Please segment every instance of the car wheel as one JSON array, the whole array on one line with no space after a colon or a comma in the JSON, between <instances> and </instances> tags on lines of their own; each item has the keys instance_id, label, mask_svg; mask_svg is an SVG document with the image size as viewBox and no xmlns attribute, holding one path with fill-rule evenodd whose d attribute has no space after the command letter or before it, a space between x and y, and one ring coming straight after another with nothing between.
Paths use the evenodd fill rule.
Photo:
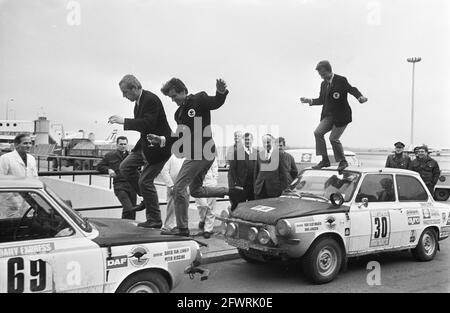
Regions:
<instances>
[{"instance_id":1,"label":"car wheel","mask_svg":"<svg viewBox=\"0 0 450 313\"><path fill-rule=\"evenodd\" d=\"M262 261L255 258L252 258L249 253L245 250L243 249L239 249L238 247L238 252L239 256L247 262L250 263L261 263Z\"/></svg>"},{"instance_id":2,"label":"car wheel","mask_svg":"<svg viewBox=\"0 0 450 313\"><path fill-rule=\"evenodd\" d=\"M117 293L169 293L169 284L167 280L164 276L159 273L155 272L143 272L133 275L128 278L121 284L117 290Z\"/></svg>"},{"instance_id":3,"label":"car wheel","mask_svg":"<svg viewBox=\"0 0 450 313\"><path fill-rule=\"evenodd\" d=\"M434 194L435 200L440 201L447 201L449 198L450 194L450 190L444 189L436 189Z\"/></svg>"},{"instance_id":4,"label":"car wheel","mask_svg":"<svg viewBox=\"0 0 450 313\"><path fill-rule=\"evenodd\" d=\"M411 251L414 258L419 261L428 261L433 260L437 252L438 244L436 232L433 229L429 228L424 230L417 244L416 248L412 249Z\"/></svg>"},{"instance_id":5,"label":"car wheel","mask_svg":"<svg viewBox=\"0 0 450 313\"><path fill-rule=\"evenodd\" d=\"M328 237L324 237L316 241L310 248L303 258L302 263L303 272L308 279L314 283L321 284L329 282L336 277L340 270L342 262L342 249L336 240Z\"/></svg>"}]
</instances>

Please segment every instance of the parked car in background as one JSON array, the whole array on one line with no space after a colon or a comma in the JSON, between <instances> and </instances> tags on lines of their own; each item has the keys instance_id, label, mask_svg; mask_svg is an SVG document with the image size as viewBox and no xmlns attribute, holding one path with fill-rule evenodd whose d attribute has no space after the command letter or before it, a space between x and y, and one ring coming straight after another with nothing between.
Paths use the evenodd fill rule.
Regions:
<instances>
[{"instance_id":1,"label":"parked car in background","mask_svg":"<svg viewBox=\"0 0 450 313\"><path fill-rule=\"evenodd\" d=\"M450 193L450 171L446 170L443 170L435 187L434 194L435 199L439 201L446 201L449 199Z\"/></svg>"},{"instance_id":2,"label":"parked car in background","mask_svg":"<svg viewBox=\"0 0 450 313\"><path fill-rule=\"evenodd\" d=\"M289 149L285 151L294 157L297 167L299 171L303 170L305 168L315 165L321 161L321 156L316 156L315 149ZM358 159L355 153L350 151L344 151L345 157L350 166L354 166L358 167L362 165ZM328 156L330 160L331 165L338 165L334 157L333 152L330 148L328 151Z\"/></svg>"},{"instance_id":3,"label":"parked car in background","mask_svg":"<svg viewBox=\"0 0 450 313\"><path fill-rule=\"evenodd\" d=\"M251 263L272 260L298 260L303 269L304 275L315 283L325 283L335 279L347 258L378 253L410 249L414 258L420 261L432 261L439 249L439 241L449 237L450 233L450 206L442 203L435 202L418 173L402 169L380 168L376 169L349 167L340 174L335 167L321 170L304 169L281 197L251 201L239 204L229 217L221 217L226 226L225 239L228 244L235 246L243 259Z\"/></svg>"}]
</instances>

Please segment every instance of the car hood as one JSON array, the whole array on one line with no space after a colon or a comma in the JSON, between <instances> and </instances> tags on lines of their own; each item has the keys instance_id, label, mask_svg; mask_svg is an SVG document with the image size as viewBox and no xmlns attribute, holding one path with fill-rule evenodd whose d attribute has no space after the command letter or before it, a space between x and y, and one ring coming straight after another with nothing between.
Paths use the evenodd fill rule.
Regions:
<instances>
[{"instance_id":1,"label":"car hood","mask_svg":"<svg viewBox=\"0 0 450 313\"><path fill-rule=\"evenodd\" d=\"M168 235L161 235L159 229L153 229L141 227L138 227L135 221L109 218L93 218L88 221L97 228L99 232L99 236L92 240L101 247L102 247L137 244L158 242L181 241L192 240L188 237L184 237Z\"/></svg>"},{"instance_id":2,"label":"car hood","mask_svg":"<svg viewBox=\"0 0 450 313\"><path fill-rule=\"evenodd\" d=\"M308 216L322 214L326 214L347 213L349 210L349 206L336 206L330 203L312 200L284 197L277 198L273 198L250 201L239 204L235 211L231 215L231 217L253 222L259 222L272 225L275 225L278 220L285 218L290 218Z\"/></svg>"}]
</instances>

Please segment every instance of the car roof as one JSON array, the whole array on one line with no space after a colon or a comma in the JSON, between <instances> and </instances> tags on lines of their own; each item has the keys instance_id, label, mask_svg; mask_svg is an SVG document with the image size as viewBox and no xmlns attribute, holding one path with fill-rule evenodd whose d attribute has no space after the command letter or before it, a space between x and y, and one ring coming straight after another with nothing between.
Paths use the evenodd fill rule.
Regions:
<instances>
[{"instance_id":1,"label":"car roof","mask_svg":"<svg viewBox=\"0 0 450 313\"><path fill-rule=\"evenodd\" d=\"M349 171L363 173L363 174L368 173L372 173L397 174L406 174L410 175L419 176L419 173L409 170L395 168L373 167L362 167L350 166L345 169L345 171ZM322 170L337 171L337 166L331 166L326 168L320 169ZM306 170L307 169L311 170L313 168L309 167L304 169Z\"/></svg>"},{"instance_id":2,"label":"car roof","mask_svg":"<svg viewBox=\"0 0 450 313\"><path fill-rule=\"evenodd\" d=\"M43 188L44 186L43 182L36 178L26 177L21 177L9 175L0 175L0 189L13 188L32 188L34 189L39 188Z\"/></svg>"},{"instance_id":3,"label":"car roof","mask_svg":"<svg viewBox=\"0 0 450 313\"><path fill-rule=\"evenodd\" d=\"M294 152L307 153L311 153L315 154L316 149L286 149L285 151L289 153ZM344 150L344 155L349 156L355 156L356 154L354 152L346 150ZM334 154L332 149L328 149L327 152L330 155Z\"/></svg>"}]
</instances>

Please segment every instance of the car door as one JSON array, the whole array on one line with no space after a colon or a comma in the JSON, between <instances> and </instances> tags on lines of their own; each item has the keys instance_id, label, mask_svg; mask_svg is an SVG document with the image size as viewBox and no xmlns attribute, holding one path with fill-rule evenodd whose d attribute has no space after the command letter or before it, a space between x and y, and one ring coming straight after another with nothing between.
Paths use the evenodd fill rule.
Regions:
<instances>
[{"instance_id":1,"label":"car door","mask_svg":"<svg viewBox=\"0 0 450 313\"><path fill-rule=\"evenodd\" d=\"M413 246L419 239L424 224L428 223L432 221L432 214L430 198L423 184L418 178L411 175L397 174L396 177L396 185L400 207L402 208L403 214L402 226L404 230L404 235L402 245L405 246Z\"/></svg>"},{"instance_id":2,"label":"car door","mask_svg":"<svg viewBox=\"0 0 450 313\"><path fill-rule=\"evenodd\" d=\"M363 178L361 185L358 191L353 204L350 209L350 217L351 225L348 250L350 254L365 253L371 251L390 249L393 248L398 240L400 228L397 227L398 221L402 219L398 204L396 200L393 175L389 174L366 174Z\"/></svg>"},{"instance_id":3,"label":"car door","mask_svg":"<svg viewBox=\"0 0 450 313\"><path fill-rule=\"evenodd\" d=\"M0 215L0 266L0 292L9 292L13 293L32 292L95 291L102 291L104 270L103 261L100 248L87 238L79 228L62 212L53 206L51 198L46 198L45 194L34 191L0 192L0 197L9 201L0 201L0 211L8 211L8 214Z\"/></svg>"}]
</instances>

